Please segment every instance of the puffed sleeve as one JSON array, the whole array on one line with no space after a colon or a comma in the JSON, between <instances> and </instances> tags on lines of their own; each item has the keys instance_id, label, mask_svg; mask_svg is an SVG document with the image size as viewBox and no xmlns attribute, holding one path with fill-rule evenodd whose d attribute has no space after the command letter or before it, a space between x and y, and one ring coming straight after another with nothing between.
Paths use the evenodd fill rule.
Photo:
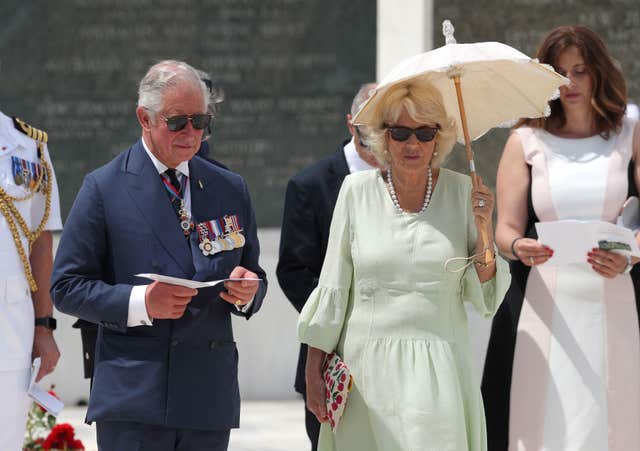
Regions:
<instances>
[{"instance_id":1,"label":"puffed sleeve","mask_svg":"<svg viewBox=\"0 0 640 451\"><path fill-rule=\"evenodd\" d=\"M309 297L300 314L298 322L298 334L300 342L322 350L328 353L334 351L341 334L347 308L353 275L353 266L351 250L351 199L349 177L347 177L342 185L333 214L327 249L320 276L319 283Z\"/></svg>"},{"instance_id":2,"label":"puffed sleeve","mask_svg":"<svg viewBox=\"0 0 640 451\"><path fill-rule=\"evenodd\" d=\"M498 253L494 245L494 250L496 257L496 275L491 279L481 283L474 264L470 264L466 269L462 281L462 300L465 302L470 302L481 316L488 318L494 315L502 301L510 285L511 277L509 265ZM475 251L477 236L477 230L472 211L470 198L471 194L471 184L469 180L468 189L468 195L465 201L467 208L467 220L468 248L469 256L473 255Z\"/></svg>"}]
</instances>

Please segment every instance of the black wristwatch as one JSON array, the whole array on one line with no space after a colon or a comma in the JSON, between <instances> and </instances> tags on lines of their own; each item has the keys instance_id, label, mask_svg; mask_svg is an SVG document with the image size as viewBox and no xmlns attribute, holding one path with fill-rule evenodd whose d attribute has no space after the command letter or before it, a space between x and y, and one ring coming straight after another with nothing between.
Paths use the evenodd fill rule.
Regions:
<instances>
[{"instance_id":1,"label":"black wristwatch","mask_svg":"<svg viewBox=\"0 0 640 451\"><path fill-rule=\"evenodd\" d=\"M56 330L57 324L57 322L55 318L51 317L43 317L41 318L36 318L35 321L35 326L43 326L51 330Z\"/></svg>"}]
</instances>

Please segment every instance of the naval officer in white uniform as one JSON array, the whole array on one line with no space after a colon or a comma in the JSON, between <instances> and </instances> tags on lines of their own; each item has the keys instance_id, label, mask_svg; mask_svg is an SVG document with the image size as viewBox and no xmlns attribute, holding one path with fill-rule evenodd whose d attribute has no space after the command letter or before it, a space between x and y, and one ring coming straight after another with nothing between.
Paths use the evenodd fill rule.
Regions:
<instances>
[{"instance_id":1,"label":"naval officer in white uniform","mask_svg":"<svg viewBox=\"0 0 640 451\"><path fill-rule=\"evenodd\" d=\"M3 406L0 410L0 448L7 451L18 451L22 449L27 415L30 404L27 394L32 358L41 357L42 362L38 380L54 370L60 355L52 333L56 326L49 292L52 263L52 230L62 229L57 185L47 148L47 134L30 126L20 119L9 117L0 112L0 398Z\"/></svg>"}]
</instances>

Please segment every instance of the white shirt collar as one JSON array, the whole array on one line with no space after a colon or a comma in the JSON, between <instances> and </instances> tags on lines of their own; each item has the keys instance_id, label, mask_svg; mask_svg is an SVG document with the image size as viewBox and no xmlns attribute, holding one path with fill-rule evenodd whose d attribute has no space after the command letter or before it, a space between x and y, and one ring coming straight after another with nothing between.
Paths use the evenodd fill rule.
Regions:
<instances>
[{"instance_id":1,"label":"white shirt collar","mask_svg":"<svg viewBox=\"0 0 640 451\"><path fill-rule=\"evenodd\" d=\"M165 164L160 161L150 150L143 136L142 141L143 147L159 174L163 174L168 168ZM189 177L189 172L188 161L181 161L176 168L177 171L181 173L187 177Z\"/></svg>"},{"instance_id":2,"label":"white shirt collar","mask_svg":"<svg viewBox=\"0 0 640 451\"><path fill-rule=\"evenodd\" d=\"M353 173L365 170L376 169L370 165L362 159L359 155L355 146L353 137L344 147L345 156L350 173Z\"/></svg>"}]
</instances>

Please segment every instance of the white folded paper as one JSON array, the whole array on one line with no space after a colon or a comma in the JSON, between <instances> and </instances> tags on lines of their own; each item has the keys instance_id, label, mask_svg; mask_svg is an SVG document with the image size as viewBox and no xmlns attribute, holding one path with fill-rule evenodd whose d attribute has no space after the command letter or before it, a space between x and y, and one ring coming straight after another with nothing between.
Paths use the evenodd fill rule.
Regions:
<instances>
[{"instance_id":1,"label":"white folded paper","mask_svg":"<svg viewBox=\"0 0 640 451\"><path fill-rule=\"evenodd\" d=\"M587 253L594 248L600 248L638 257L640 257L640 250L631 230L605 221L559 220L561 221L540 222L535 224L539 242L554 250L553 256L544 264L555 265L560 265L587 261Z\"/></svg>"},{"instance_id":2,"label":"white folded paper","mask_svg":"<svg viewBox=\"0 0 640 451\"><path fill-rule=\"evenodd\" d=\"M28 392L29 397L53 415L57 416L63 408L64 406L63 402L58 399L45 390L38 386L35 381L41 365L41 358L37 357L33 362L30 382Z\"/></svg>"},{"instance_id":3,"label":"white folded paper","mask_svg":"<svg viewBox=\"0 0 640 451\"><path fill-rule=\"evenodd\" d=\"M232 278L210 281L197 281L151 273L140 273L135 276L140 277L169 284L177 285L189 288L197 289L200 288L212 287L220 283L227 281L241 281L245 280L260 281L260 278Z\"/></svg>"}]
</instances>

